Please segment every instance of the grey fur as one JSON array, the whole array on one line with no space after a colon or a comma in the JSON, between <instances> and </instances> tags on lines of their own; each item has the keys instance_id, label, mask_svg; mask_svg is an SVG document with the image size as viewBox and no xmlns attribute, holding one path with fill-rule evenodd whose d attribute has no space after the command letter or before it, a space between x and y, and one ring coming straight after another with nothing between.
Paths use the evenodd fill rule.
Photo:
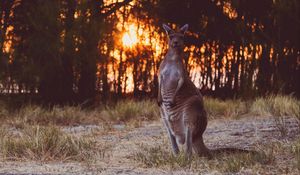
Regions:
<instances>
[{"instance_id":1,"label":"grey fur","mask_svg":"<svg viewBox=\"0 0 300 175\"><path fill-rule=\"evenodd\" d=\"M172 146L173 154L179 154L178 143L185 144L185 154L187 158L190 158L192 154L193 149L197 155L204 156L209 155L209 150L204 144L202 135L206 128L207 124L207 116L203 104L203 97L199 91L190 79L184 65L183 58L183 52L184 46L183 37L189 25L184 25L180 30L180 32L176 32L168 26L164 24L163 27L166 31L169 37L169 48L167 53L159 68L159 76L158 104L160 107L161 116L168 133Z\"/></svg>"}]
</instances>

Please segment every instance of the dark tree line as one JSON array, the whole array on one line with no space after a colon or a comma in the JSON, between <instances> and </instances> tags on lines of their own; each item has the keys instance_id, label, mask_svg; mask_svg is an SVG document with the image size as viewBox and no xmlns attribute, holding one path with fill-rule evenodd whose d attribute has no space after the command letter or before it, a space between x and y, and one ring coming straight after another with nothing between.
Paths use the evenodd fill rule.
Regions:
<instances>
[{"instance_id":1,"label":"dark tree line","mask_svg":"<svg viewBox=\"0 0 300 175\"><path fill-rule=\"evenodd\" d=\"M224 98L233 97L241 97L245 98L273 93L280 93L300 95L299 77L300 73L300 25L299 2L294 0L190 0L186 1L178 0L131 0L106 2L102 0L34 0L30 1L20 0L7 0L1 1L0 10L1 23L0 44L0 93L4 95L15 94L29 96L37 96L43 103L50 104L81 103L87 105L93 104L95 100L103 102L114 99L130 96L137 98L146 97L155 97L157 93L157 73L159 64L166 50L166 38L161 28L162 23L176 24L181 25L188 23L190 28L186 38L187 45L185 62L193 80L204 93ZM126 48L122 42L125 31L130 32L129 24L134 24L135 32L140 39Z\"/></svg>"}]
</instances>

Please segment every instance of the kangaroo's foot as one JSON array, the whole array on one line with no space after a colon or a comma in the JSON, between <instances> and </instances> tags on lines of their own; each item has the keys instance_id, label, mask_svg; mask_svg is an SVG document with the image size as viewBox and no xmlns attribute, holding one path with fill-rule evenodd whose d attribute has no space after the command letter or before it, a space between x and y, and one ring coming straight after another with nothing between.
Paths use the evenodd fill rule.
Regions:
<instances>
[{"instance_id":1,"label":"kangaroo's foot","mask_svg":"<svg viewBox=\"0 0 300 175\"><path fill-rule=\"evenodd\" d=\"M193 141L193 148L197 155L203 157L212 158L212 156L211 152L206 146L203 141L203 138L201 137L197 139L198 140Z\"/></svg>"}]
</instances>

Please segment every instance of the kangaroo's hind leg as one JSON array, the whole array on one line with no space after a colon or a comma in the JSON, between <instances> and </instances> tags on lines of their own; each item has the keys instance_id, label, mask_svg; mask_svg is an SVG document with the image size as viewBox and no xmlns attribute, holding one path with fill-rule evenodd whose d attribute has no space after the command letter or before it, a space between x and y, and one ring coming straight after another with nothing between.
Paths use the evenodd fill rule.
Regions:
<instances>
[{"instance_id":1,"label":"kangaroo's hind leg","mask_svg":"<svg viewBox=\"0 0 300 175\"><path fill-rule=\"evenodd\" d=\"M161 114L163 121L164 124L167 129L168 135L171 143L172 149L174 155L178 155L179 154L179 150L177 142L175 137L172 133L170 129L169 123L168 123L166 114L165 113L163 110L164 109L160 109Z\"/></svg>"},{"instance_id":2,"label":"kangaroo's hind leg","mask_svg":"<svg viewBox=\"0 0 300 175\"><path fill-rule=\"evenodd\" d=\"M203 110L203 105L202 101L198 98L195 98L190 104L190 105L187 111L189 116L187 116L190 124L191 128L193 128L192 132L192 147L196 154L200 156L206 156L210 157L210 152L209 150L204 143L203 138L203 134L206 129L207 125L207 115L204 109Z\"/></svg>"},{"instance_id":3,"label":"kangaroo's hind leg","mask_svg":"<svg viewBox=\"0 0 300 175\"><path fill-rule=\"evenodd\" d=\"M197 116L197 111L193 110L192 108L188 107L183 112L184 131L185 135L185 157L190 160L192 155L192 150L193 142L192 138L195 127L194 124L195 117Z\"/></svg>"},{"instance_id":4,"label":"kangaroo's hind leg","mask_svg":"<svg viewBox=\"0 0 300 175\"><path fill-rule=\"evenodd\" d=\"M204 143L203 138L203 134L206 128L207 124L206 112L204 111L203 111L198 114L197 121L194 123L197 123L197 127L194 131L192 138L193 146L194 151L200 156L202 156L211 157L210 152L210 151L206 146Z\"/></svg>"}]
</instances>

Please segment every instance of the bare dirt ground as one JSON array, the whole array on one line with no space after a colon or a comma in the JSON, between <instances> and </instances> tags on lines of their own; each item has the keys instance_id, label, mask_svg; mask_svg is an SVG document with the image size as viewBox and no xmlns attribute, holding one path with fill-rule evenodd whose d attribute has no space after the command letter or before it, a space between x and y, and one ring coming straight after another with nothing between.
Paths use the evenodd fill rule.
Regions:
<instances>
[{"instance_id":1,"label":"bare dirt ground","mask_svg":"<svg viewBox=\"0 0 300 175\"><path fill-rule=\"evenodd\" d=\"M115 125L112 130L107 131L100 126L94 125L85 126L67 127L61 129L70 134L78 136L93 137L97 142L101 146L105 145L107 149L94 160L82 162L27 162L17 161L0 163L0 174L20 175L39 174L107 174L126 174L130 175L147 174L155 174L159 175L170 174L186 175L193 174L222 174L215 170L210 170L196 171L192 169L175 169L166 167L164 168L148 168L140 162L133 160L132 157L141 149L140 145L162 145L163 147L170 148L165 129L160 121L142 123L142 127L132 129L121 125ZM275 122L274 118L268 117L263 118L259 117L246 117L238 120L230 119L221 119L210 121L207 129L204 135L205 142L209 148L213 149L227 147L231 147L245 149L258 149L257 145L266 145L278 142L285 144L289 144L300 137L299 128L295 119L289 118L284 121L284 125L287 130L285 136L282 135ZM267 169L267 174L277 174L286 168L291 170L286 174L297 174L300 172L289 163L290 158L277 156L276 160L278 167L271 165ZM255 169L244 169L237 174L261 174Z\"/></svg>"}]
</instances>

